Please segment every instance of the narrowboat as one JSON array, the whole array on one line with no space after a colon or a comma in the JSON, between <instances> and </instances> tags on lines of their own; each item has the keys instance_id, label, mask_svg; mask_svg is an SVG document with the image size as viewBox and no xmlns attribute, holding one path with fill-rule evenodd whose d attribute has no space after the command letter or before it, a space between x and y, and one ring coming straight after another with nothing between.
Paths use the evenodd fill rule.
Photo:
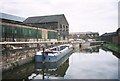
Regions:
<instances>
[{"instance_id":1,"label":"narrowboat","mask_svg":"<svg viewBox=\"0 0 120 81\"><path fill-rule=\"evenodd\" d=\"M63 45L62 45L50 48L51 49L46 49L42 51L37 52L35 55L35 62L56 62L66 55L67 54L73 50L73 46L70 44L65 44Z\"/></svg>"}]
</instances>

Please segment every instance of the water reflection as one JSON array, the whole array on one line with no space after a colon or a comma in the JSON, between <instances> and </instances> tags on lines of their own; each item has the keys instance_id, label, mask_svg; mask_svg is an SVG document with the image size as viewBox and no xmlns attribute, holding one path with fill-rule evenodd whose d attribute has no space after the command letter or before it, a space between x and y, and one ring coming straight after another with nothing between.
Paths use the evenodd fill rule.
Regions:
<instances>
[{"instance_id":1,"label":"water reflection","mask_svg":"<svg viewBox=\"0 0 120 81\"><path fill-rule=\"evenodd\" d=\"M31 75L36 74L36 76L34 76L34 79L58 79L64 77L65 73L69 66L69 59L66 60L64 63L58 67L58 66L56 66L56 64L49 64L49 65L46 64L38 64L38 65L36 65L36 72ZM30 79L33 79L33 77L29 76L28 78ZM55 66L52 65L55 65ZM50 66L49 66L50 65ZM56 67L55 66L56 66Z\"/></svg>"},{"instance_id":2,"label":"water reflection","mask_svg":"<svg viewBox=\"0 0 120 81\"><path fill-rule=\"evenodd\" d=\"M31 63L23 65L19 67L12 70L7 71L3 73L2 74L2 79L27 79L27 77L35 71L34 68L34 63L32 61Z\"/></svg>"},{"instance_id":3,"label":"water reflection","mask_svg":"<svg viewBox=\"0 0 120 81\"><path fill-rule=\"evenodd\" d=\"M79 45L75 44L74 45L75 49L76 47L75 52L79 52L82 53L80 52L87 53L98 53L99 51L100 46L91 46L83 47L79 47Z\"/></svg>"},{"instance_id":4,"label":"water reflection","mask_svg":"<svg viewBox=\"0 0 120 81\"><path fill-rule=\"evenodd\" d=\"M57 62L51 63L35 63L35 69L36 71L29 76L28 79L59 79L63 78L65 74L67 69L68 69L69 65L69 58L72 53L70 53L68 54Z\"/></svg>"},{"instance_id":5,"label":"water reflection","mask_svg":"<svg viewBox=\"0 0 120 81\"><path fill-rule=\"evenodd\" d=\"M120 59L120 54L115 52L113 52L113 55Z\"/></svg>"},{"instance_id":6,"label":"water reflection","mask_svg":"<svg viewBox=\"0 0 120 81\"><path fill-rule=\"evenodd\" d=\"M120 58L120 54L119 53L114 51L110 51L109 49L103 47L100 49L102 49L107 52L112 52L112 54L118 58L119 60Z\"/></svg>"},{"instance_id":7,"label":"water reflection","mask_svg":"<svg viewBox=\"0 0 120 81\"><path fill-rule=\"evenodd\" d=\"M99 47L99 52L92 52L92 53L87 51L87 53L85 52L80 52L79 48L76 52L75 51L69 59L69 67L67 71L66 70L66 75L63 77L66 79L118 79L118 58L115 57L111 51L107 51L107 52L100 48Z\"/></svg>"},{"instance_id":8,"label":"water reflection","mask_svg":"<svg viewBox=\"0 0 120 81\"><path fill-rule=\"evenodd\" d=\"M86 48L82 49L81 47L80 52L91 53L98 53L99 51L99 47L92 47L94 48L89 47L91 48Z\"/></svg>"}]
</instances>

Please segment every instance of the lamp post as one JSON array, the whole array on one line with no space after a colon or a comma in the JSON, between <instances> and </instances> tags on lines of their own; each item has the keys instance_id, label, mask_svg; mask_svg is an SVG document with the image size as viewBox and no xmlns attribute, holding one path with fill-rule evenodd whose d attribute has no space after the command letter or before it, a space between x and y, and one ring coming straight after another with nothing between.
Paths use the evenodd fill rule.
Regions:
<instances>
[{"instance_id":1,"label":"lamp post","mask_svg":"<svg viewBox=\"0 0 120 81\"><path fill-rule=\"evenodd\" d=\"M38 25L37 27L37 43L38 41Z\"/></svg>"}]
</instances>

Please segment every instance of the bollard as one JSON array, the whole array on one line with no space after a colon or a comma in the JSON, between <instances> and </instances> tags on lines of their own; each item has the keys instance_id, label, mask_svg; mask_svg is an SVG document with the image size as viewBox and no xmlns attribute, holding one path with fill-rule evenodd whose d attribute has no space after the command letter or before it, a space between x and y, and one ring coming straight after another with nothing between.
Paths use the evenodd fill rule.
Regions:
<instances>
[{"instance_id":1,"label":"bollard","mask_svg":"<svg viewBox=\"0 0 120 81\"><path fill-rule=\"evenodd\" d=\"M44 54L45 48L43 47L42 59L43 62L44 60Z\"/></svg>"},{"instance_id":2,"label":"bollard","mask_svg":"<svg viewBox=\"0 0 120 81\"><path fill-rule=\"evenodd\" d=\"M79 48L81 48L81 42L79 45Z\"/></svg>"}]
</instances>

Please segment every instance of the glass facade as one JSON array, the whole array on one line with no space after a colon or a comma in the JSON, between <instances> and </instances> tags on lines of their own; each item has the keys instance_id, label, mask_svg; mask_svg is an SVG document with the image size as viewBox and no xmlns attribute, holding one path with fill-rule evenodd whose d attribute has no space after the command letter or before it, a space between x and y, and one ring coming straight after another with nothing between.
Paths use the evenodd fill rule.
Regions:
<instances>
[{"instance_id":1,"label":"glass facade","mask_svg":"<svg viewBox=\"0 0 120 81\"><path fill-rule=\"evenodd\" d=\"M21 41L21 39L29 39L27 40L32 39L42 39L42 29L39 29L31 27L32 28L28 27L30 28L26 27L21 27L24 25L20 25L19 27L15 25L10 25L6 24L8 25L2 25L0 28L2 31L2 41ZM46 39L57 39L57 32L53 31L50 31L46 29L48 31L45 33L48 33L48 38Z\"/></svg>"},{"instance_id":2,"label":"glass facade","mask_svg":"<svg viewBox=\"0 0 120 81\"><path fill-rule=\"evenodd\" d=\"M57 32L49 31L48 32L48 39L57 39L58 36Z\"/></svg>"}]
</instances>

